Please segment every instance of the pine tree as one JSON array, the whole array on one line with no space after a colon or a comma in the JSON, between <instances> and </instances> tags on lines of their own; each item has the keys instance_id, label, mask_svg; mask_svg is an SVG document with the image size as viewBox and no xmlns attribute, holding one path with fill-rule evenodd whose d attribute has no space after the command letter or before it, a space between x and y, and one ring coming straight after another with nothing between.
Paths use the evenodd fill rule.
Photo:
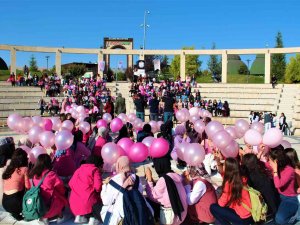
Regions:
<instances>
[{"instance_id":1,"label":"pine tree","mask_svg":"<svg viewBox=\"0 0 300 225\"><path fill-rule=\"evenodd\" d=\"M30 71L34 72L38 71L37 61L36 60L34 56L35 55L31 55L29 63L29 67Z\"/></svg>"},{"instance_id":2,"label":"pine tree","mask_svg":"<svg viewBox=\"0 0 300 225\"><path fill-rule=\"evenodd\" d=\"M271 75L275 75L276 76L278 80L282 80L284 77L285 72L286 68L286 63L285 54L272 54L271 67ZM283 48L283 40L281 32L278 32L276 38L276 44L275 48Z\"/></svg>"},{"instance_id":3,"label":"pine tree","mask_svg":"<svg viewBox=\"0 0 300 225\"><path fill-rule=\"evenodd\" d=\"M208 68L212 74L221 74L221 63L220 58L216 55L210 55L210 57L207 64L208 66ZM216 47L215 43L213 43L212 48L212 49L216 49Z\"/></svg>"}]
</instances>

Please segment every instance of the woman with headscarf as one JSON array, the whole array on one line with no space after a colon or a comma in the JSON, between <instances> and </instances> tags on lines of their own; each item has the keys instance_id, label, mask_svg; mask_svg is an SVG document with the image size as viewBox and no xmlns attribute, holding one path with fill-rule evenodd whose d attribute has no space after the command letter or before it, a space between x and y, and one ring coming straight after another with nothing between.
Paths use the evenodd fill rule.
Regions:
<instances>
[{"instance_id":1,"label":"woman with headscarf","mask_svg":"<svg viewBox=\"0 0 300 225\"><path fill-rule=\"evenodd\" d=\"M104 221L106 216L107 212L111 212L110 222L106 225L115 225L119 223L124 217L123 202L123 194L112 186L109 182L110 179L112 180L124 188L126 188L133 185L136 179L136 175L133 173L131 171L129 158L126 156L121 156L116 163L116 175L111 178L109 178L105 181L102 187L101 196L102 201L103 205L101 212L102 221ZM143 188L141 182L138 189L142 194ZM150 211L152 211L151 206L147 204Z\"/></svg>"},{"instance_id":2,"label":"woman with headscarf","mask_svg":"<svg viewBox=\"0 0 300 225\"><path fill-rule=\"evenodd\" d=\"M177 225L181 224L184 220L187 214L187 208L186 193L182 183L182 177L171 170L171 163L168 157L159 158L153 159L154 167L159 177L158 181L157 181L155 187L153 181L151 169L147 168L145 173L147 181L146 188L146 192L149 199L155 202L160 203L160 224L165 225Z\"/></svg>"},{"instance_id":3,"label":"woman with headscarf","mask_svg":"<svg viewBox=\"0 0 300 225\"><path fill-rule=\"evenodd\" d=\"M93 139L95 139L95 143L93 148L92 151L93 154L98 156L101 157L101 151L103 146L107 143L106 138L108 132L107 128L103 127L99 127L97 136Z\"/></svg>"},{"instance_id":4,"label":"woman with headscarf","mask_svg":"<svg viewBox=\"0 0 300 225\"><path fill-rule=\"evenodd\" d=\"M205 222L206 223L214 223L214 218L210 211L210 206L217 202L217 198L215 190L211 183L210 183L201 176L202 172L202 168L191 166L184 174L184 186L187 194L188 212L186 219L182 225L197 224Z\"/></svg>"}]
</instances>

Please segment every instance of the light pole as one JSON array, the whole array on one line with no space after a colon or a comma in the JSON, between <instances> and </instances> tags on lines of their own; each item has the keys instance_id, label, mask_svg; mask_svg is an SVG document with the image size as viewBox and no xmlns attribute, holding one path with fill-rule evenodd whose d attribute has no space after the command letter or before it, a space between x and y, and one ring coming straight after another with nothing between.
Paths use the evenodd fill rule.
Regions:
<instances>
[{"instance_id":1,"label":"light pole","mask_svg":"<svg viewBox=\"0 0 300 225\"><path fill-rule=\"evenodd\" d=\"M249 64L251 60L249 59L245 60L247 61L248 68L247 75L247 84L249 81L249 77L250 71Z\"/></svg>"},{"instance_id":2,"label":"light pole","mask_svg":"<svg viewBox=\"0 0 300 225\"><path fill-rule=\"evenodd\" d=\"M149 13L150 15L150 11L149 10L145 10L144 15L144 23L140 25L142 26L140 27L143 27L144 34L143 35L143 50L145 50L146 36L146 29L150 27L151 26L146 23L146 18ZM143 54L144 56L144 51Z\"/></svg>"},{"instance_id":3,"label":"light pole","mask_svg":"<svg viewBox=\"0 0 300 225\"><path fill-rule=\"evenodd\" d=\"M48 69L48 61L50 57L51 56L45 56L47 63L47 71Z\"/></svg>"}]
</instances>

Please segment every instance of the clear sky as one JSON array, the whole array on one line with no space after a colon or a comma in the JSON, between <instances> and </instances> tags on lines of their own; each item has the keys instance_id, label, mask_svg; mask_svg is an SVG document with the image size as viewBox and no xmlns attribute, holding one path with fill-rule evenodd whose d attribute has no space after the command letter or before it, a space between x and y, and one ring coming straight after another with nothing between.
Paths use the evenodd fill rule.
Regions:
<instances>
[{"instance_id":1,"label":"clear sky","mask_svg":"<svg viewBox=\"0 0 300 225\"><path fill-rule=\"evenodd\" d=\"M185 46L193 46L198 49L205 48L210 49L213 41L217 44L217 48L254 48L273 47L275 43L275 36L278 31L282 31L285 47L300 46L300 22L299 18L300 6L300 0L169 0L0 0L0 43L5 44L62 47L98 48L103 45L103 37L116 37L123 38L130 37L134 38L134 47L138 48L142 45L143 37L143 30L140 26L143 22L144 11L149 9L148 23L150 27L147 32L146 49L179 49ZM96 56L90 55L73 55L63 54L62 59L63 63L75 61L84 62L96 62ZM55 54L35 54L39 67L46 67L45 55L50 55L49 67L54 66ZM30 53L17 53L17 66L28 64ZM9 52L0 51L0 56L10 65ZM113 61L126 60L121 56L114 56Z\"/></svg>"}]
</instances>

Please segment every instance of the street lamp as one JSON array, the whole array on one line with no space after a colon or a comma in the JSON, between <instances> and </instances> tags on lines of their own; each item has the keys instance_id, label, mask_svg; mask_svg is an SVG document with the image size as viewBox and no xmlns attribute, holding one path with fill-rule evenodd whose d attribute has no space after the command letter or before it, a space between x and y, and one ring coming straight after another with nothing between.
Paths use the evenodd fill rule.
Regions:
<instances>
[{"instance_id":1,"label":"street lamp","mask_svg":"<svg viewBox=\"0 0 300 225\"><path fill-rule=\"evenodd\" d=\"M144 31L143 38L143 50L145 50L146 36L146 29L150 27L151 26L146 23L146 18L149 13L150 15L150 11L149 10L145 10L144 15L144 22L145 23L141 24L141 28L142 26Z\"/></svg>"},{"instance_id":2,"label":"street lamp","mask_svg":"<svg viewBox=\"0 0 300 225\"><path fill-rule=\"evenodd\" d=\"M247 77L247 84L249 81L249 77L250 71L249 64L251 60L249 59L245 60L247 61L248 68Z\"/></svg>"},{"instance_id":3,"label":"street lamp","mask_svg":"<svg viewBox=\"0 0 300 225\"><path fill-rule=\"evenodd\" d=\"M48 61L50 57L51 56L45 56L47 63L47 71L48 69Z\"/></svg>"}]
</instances>

